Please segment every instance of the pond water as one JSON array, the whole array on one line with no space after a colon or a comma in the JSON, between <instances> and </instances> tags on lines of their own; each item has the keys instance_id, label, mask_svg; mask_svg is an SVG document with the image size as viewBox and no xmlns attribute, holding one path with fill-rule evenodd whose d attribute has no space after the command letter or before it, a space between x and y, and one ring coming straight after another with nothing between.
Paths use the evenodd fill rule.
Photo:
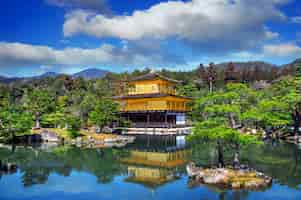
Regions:
<instances>
[{"instance_id":1,"label":"pond water","mask_svg":"<svg viewBox=\"0 0 301 200\"><path fill-rule=\"evenodd\" d=\"M53 200L64 199L68 200L89 199L121 200L148 199L171 199L196 199L200 200L225 199L233 199L237 200L244 199L271 199L275 200L288 199L301 200L301 150L296 145L280 142L268 143L260 147L251 147L241 152L241 161L273 177L274 181L271 187L258 191L249 191L245 190L239 191L225 190L203 185L196 185L189 181L185 171L185 162L192 160L203 166L214 164L216 160L216 152L213 144L200 144L189 147L182 142L174 139L141 138L135 143L122 148L88 149L66 146L51 146L43 145L34 147L30 146L12 146L0 145L0 159L2 163L14 162L18 165L18 169L9 173L2 171L0 177L0 200L34 199ZM231 151L225 158L231 160Z\"/></svg>"}]
</instances>

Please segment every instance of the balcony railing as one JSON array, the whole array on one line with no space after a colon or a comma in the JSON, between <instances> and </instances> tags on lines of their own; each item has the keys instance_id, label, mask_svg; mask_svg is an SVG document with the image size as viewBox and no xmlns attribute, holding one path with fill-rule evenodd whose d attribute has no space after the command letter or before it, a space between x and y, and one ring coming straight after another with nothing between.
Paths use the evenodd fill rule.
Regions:
<instances>
[{"instance_id":1,"label":"balcony railing","mask_svg":"<svg viewBox=\"0 0 301 200\"><path fill-rule=\"evenodd\" d=\"M191 124L187 122L184 124L175 124L171 123L157 122L148 122L150 123L142 122L135 122L134 124L133 122L131 127L136 128L177 128L191 126Z\"/></svg>"}]
</instances>

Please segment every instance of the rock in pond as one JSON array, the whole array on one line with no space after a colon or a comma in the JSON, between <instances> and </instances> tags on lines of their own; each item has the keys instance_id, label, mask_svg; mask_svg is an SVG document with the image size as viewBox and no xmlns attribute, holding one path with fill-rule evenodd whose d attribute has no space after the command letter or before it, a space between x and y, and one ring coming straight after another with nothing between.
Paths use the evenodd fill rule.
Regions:
<instances>
[{"instance_id":1,"label":"rock in pond","mask_svg":"<svg viewBox=\"0 0 301 200\"><path fill-rule=\"evenodd\" d=\"M195 167L195 165L190 163L186 167L188 175L193 178L197 180L200 184L204 184L213 185L219 187L235 189L246 189L255 190L265 188L271 185L272 181L272 178L264 175L264 174L252 169L243 169L221 168L206 168L206 169Z\"/></svg>"},{"instance_id":2,"label":"rock in pond","mask_svg":"<svg viewBox=\"0 0 301 200\"><path fill-rule=\"evenodd\" d=\"M46 130L44 130L40 133L42 141L47 142L60 142L60 138L58 137L56 133Z\"/></svg>"}]
</instances>

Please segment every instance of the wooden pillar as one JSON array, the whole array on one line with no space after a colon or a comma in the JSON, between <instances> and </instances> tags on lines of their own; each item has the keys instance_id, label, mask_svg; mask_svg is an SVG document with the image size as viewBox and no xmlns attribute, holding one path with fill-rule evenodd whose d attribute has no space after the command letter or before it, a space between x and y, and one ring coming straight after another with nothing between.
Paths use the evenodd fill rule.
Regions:
<instances>
[{"instance_id":1,"label":"wooden pillar","mask_svg":"<svg viewBox=\"0 0 301 200\"><path fill-rule=\"evenodd\" d=\"M147 127L149 127L150 117L150 113L147 113Z\"/></svg>"},{"instance_id":2,"label":"wooden pillar","mask_svg":"<svg viewBox=\"0 0 301 200\"><path fill-rule=\"evenodd\" d=\"M168 125L167 116L167 112L165 112L165 125L167 126Z\"/></svg>"}]
</instances>

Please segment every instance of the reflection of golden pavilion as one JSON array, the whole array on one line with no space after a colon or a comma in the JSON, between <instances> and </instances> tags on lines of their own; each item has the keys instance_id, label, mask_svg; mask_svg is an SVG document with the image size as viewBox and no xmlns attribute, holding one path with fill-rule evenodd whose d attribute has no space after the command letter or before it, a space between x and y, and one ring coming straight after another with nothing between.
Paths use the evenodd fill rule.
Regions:
<instances>
[{"instance_id":1,"label":"reflection of golden pavilion","mask_svg":"<svg viewBox=\"0 0 301 200\"><path fill-rule=\"evenodd\" d=\"M177 178L176 177L173 172L169 169L159 168L143 167L133 166L128 166L128 172L131 176L129 178L125 179L130 182L143 183L141 184L148 186L152 186L150 187L161 185L165 183L173 180Z\"/></svg>"},{"instance_id":2,"label":"reflection of golden pavilion","mask_svg":"<svg viewBox=\"0 0 301 200\"><path fill-rule=\"evenodd\" d=\"M126 159L123 160L124 163L133 164L138 164L142 165L151 166L161 167L170 168L185 164L187 160L186 161L189 151L184 149L182 150L178 150L171 152L150 152L144 151L134 150L130 152L130 157Z\"/></svg>"},{"instance_id":3,"label":"reflection of golden pavilion","mask_svg":"<svg viewBox=\"0 0 301 200\"><path fill-rule=\"evenodd\" d=\"M130 156L127 158L122 160L123 163L129 164L128 168L128 172L131 176L125 180L132 182L142 183L144 185L154 187L176 179L177 178L176 174L178 166L184 165L188 160L187 160L191 153L191 151L186 149L180 149L182 150L177 150L170 152L149 152L145 151L133 150L130 152Z\"/></svg>"}]
</instances>

